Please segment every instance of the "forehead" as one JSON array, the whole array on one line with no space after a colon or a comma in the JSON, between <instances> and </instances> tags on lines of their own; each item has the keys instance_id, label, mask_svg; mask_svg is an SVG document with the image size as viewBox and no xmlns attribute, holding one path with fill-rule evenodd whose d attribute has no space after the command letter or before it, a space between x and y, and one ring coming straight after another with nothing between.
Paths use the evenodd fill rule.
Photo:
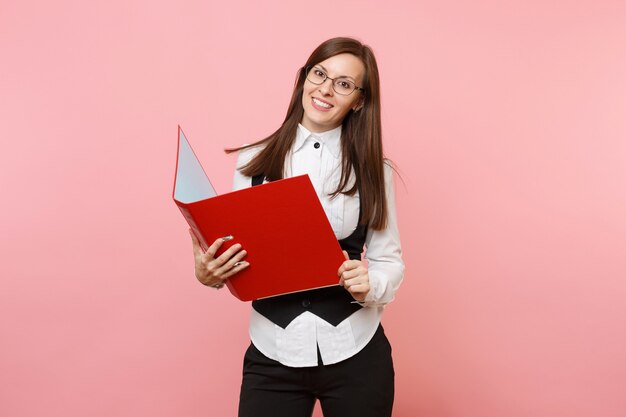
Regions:
<instances>
[{"instance_id":1,"label":"forehead","mask_svg":"<svg viewBox=\"0 0 626 417\"><path fill-rule=\"evenodd\" d=\"M335 55L319 63L318 65L323 66L333 78L338 77L347 76L353 78L357 82L361 82L363 79L365 71L365 67L361 59L351 54L345 53L343 54Z\"/></svg>"}]
</instances>

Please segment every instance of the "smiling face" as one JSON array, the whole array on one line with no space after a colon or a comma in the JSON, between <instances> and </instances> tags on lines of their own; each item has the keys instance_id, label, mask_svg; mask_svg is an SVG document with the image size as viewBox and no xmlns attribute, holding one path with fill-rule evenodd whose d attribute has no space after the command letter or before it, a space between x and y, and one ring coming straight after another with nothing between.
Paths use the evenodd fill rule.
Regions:
<instances>
[{"instance_id":1,"label":"smiling face","mask_svg":"<svg viewBox=\"0 0 626 417\"><path fill-rule=\"evenodd\" d=\"M355 110L359 108L363 93L358 89L346 96L336 93L332 86L332 82L329 78L321 84L317 85L306 79L303 86L302 104L304 112L301 124L310 131L319 133L333 129L342 124L343 120L350 110ZM352 54L345 53L333 56L315 65L315 67L324 71L328 77L335 79L340 78L348 78L358 86L362 86L365 70L363 62Z\"/></svg>"}]
</instances>

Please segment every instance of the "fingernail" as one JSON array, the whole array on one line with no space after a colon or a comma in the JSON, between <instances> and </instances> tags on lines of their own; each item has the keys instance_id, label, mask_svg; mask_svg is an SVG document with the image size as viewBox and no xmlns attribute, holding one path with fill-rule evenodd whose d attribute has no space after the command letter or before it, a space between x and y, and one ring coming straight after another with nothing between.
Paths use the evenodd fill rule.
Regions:
<instances>
[{"instance_id":1,"label":"fingernail","mask_svg":"<svg viewBox=\"0 0 626 417\"><path fill-rule=\"evenodd\" d=\"M221 238L224 241L229 241L233 239L233 236L231 235L227 235L229 236L225 236Z\"/></svg>"}]
</instances>

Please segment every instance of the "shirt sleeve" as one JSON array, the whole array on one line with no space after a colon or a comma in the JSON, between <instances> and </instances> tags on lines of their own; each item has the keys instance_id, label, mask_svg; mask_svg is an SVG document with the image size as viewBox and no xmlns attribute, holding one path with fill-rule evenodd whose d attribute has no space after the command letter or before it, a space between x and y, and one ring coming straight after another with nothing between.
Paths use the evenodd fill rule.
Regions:
<instances>
[{"instance_id":1,"label":"shirt sleeve","mask_svg":"<svg viewBox=\"0 0 626 417\"><path fill-rule=\"evenodd\" d=\"M366 250L365 257L368 262L368 272L370 283L370 290L362 305L367 306L382 306L392 301L403 279L404 271L404 263L402 259L402 255L399 232L397 222L393 176L393 169L386 162L385 167L385 184L388 219L387 227L382 230L369 229L366 238Z\"/></svg>"},{"instance_id":2,"label":"shirt sleeve","mask_svg":"<svg viewBox=\"0 0 626 417\"><path fill-rule=\"evenodd\" d=\"M242 167L252 160L253 157L260 151L259 147L251 147L238 152L235 173L234 171L233 186L233 191L239 190L245 188L251 187L251 178L243 175L240 171L241 166Z\"/></svg>"}]
</instances>

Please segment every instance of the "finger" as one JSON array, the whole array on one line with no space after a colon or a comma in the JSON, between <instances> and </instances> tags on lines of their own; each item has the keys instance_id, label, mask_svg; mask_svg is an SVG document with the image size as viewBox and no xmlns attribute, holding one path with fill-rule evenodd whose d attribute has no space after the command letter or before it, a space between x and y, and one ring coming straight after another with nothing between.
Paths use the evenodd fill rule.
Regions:
<instances>
[{"instance_id":1,"label":"finger","mask_svg":"<svg viewBox=\"0 0 626 417\"><path fill-rule=\"evenodd\" d=\"M230 277L242 270L248 267L250 264L249 262L243 259L247 254L248 251L242 250L234 256L223 266L216 271L218 273L225 279Z\"/></svg>"},{"instance_id":2,"label":"finger","mask_svg":"<svg viewBox=\"0 0 626 417\"><path fill-rule=\"evenodd\" d=\"M236 266L237 263L242 261L245 256L247 255L247 251L243 250L240 250L225 263L223 265L216 269L215 274L218 275L225 274L229 271Z\"/></svg>"},{"instance_id":3,"label":"finger","mask_svg":"<svg viewBox=\"0 0 626 417\"><path fill-rule=\"evenodd\" d=\"M346 260L350 260L350 258L347 252L347 251L344 250L342 251Z\"/></svg>"},{"instance_id":4,"label":"finger","mask_svg":"<svg viewBox=\"0 0 626 417\"><path fill-rule=\"evenodd\" d=\"M357 260L347 260L349 261L344 261L343 265L345 269L346 270L350 270L355 269L361 266L362 264L362 262Z\"/></svg>"},{"instance_id":5,"label":"finger","mask_svg":"<svg viewBox=\"0 0 626 417\"><path fill-rule=\"evenodd\" d=\"M351 270L349 271L344 271L341 276L341 278L345 281L349 281L347 280L353 279L359 276L359 272L356 270Z\"/></svg>"},{"instance_id":6,"label":"finger","mask_svg":"<svg viewBox=\"0 0 626 417\"><path fill-rule=\"evenodd\" d=\"M338 271L338 275L340 276L346 271L351 270L359 266L360 265L360 261L350 260L343 262Z\"/></svg>"},{"instance_id":7,"label":"finger","mask_svg":"<svg viewBox=\"0 0 626 417\"><path fill-rule=\"evenodd\" d=\"M350 276L345 272L341 275L340 279L339 284L347 289L350 285L350 280L354 280L355 278L354 276Z\"/></svg>"},{"instance_id":8,"label":"finger","mask_svg":"<svg viewBox=\"0 0 626 417\"><path fill-rule=\"evenodd\" d=\"M206 252L207 255L212 259L225 241L223 238L217 238L209 247Z\"/></svg>"},{"instance_id":9,"label":"finger","mask_svg":"<svg viewBox=\"0 0 626 417\"><path fill-rule=\"evenodd\" d=\"M204 284L210 287L218 289L222 288L225 284L225 278L221 277L212 280Z\"/></svg>"},{"instance_id":10,"label":"finger","mask_svg":"<svg viewBox=\"0 0 626 417\"><path fill-rule=\"evenodd\" d=\"M361 294L366 294L369 292L370 288L369 284L358 284L348 287L347 289L350 293L354 295Z\"/></svg>"},{"instance_id":11,"label":"finger","mask_svg":"<svg viewBox=\"0 0 626 417\"><path fill-rule=\"evenodd\" d=\"M250 266L250 263L247 261L239 261L234 267L224 274L225 279L229 278L234 275L246 268Z\"/></svg>"},{"instance_id":12,"label":"finger","mask_svg":"<svg viewBox=\"0 0 626 417\"><path fill-rule=\"evenodd\" d=\"M346 280L351 279L355 277L357 275L353 275L350 271L344 271L340 276L343 281L348 281Z\"/></svg>"},{"instance_id":13,"label":"finger","mask_svg":"<svg viewBox=\"0 0 626 417\"><path fill-rule=\"evenodd\" d=\"M355 265L352 266L354 267L345 269L342 275L344 279L353 278L359 275L367 275L368 271L363 265L359 264Z\"/></svg>"},{"instance_id":14,"label":"finger","mask_svg":"<svg viewBox=\"0 0 626 417\"><path fill-rule=\"evenodd\" d=\"M348 287L356 285L365 283L369 283L369 279L368 276L364 275L360 275L355 277L349 278L344 277L344 282L346 287Z\"/></svg>"},{"instance_id":15,"label":"finger","mask_svg":"<svg viewBox=\"0 0 626 417\"><path fill-rule=\"evenodd\" d=\"M242 245L238 243L233 245L222 253L219 257L215 258L215 260L220 267L228 262L235 254L241 250L242 250Z\"/></svg>"}]
</instances>

